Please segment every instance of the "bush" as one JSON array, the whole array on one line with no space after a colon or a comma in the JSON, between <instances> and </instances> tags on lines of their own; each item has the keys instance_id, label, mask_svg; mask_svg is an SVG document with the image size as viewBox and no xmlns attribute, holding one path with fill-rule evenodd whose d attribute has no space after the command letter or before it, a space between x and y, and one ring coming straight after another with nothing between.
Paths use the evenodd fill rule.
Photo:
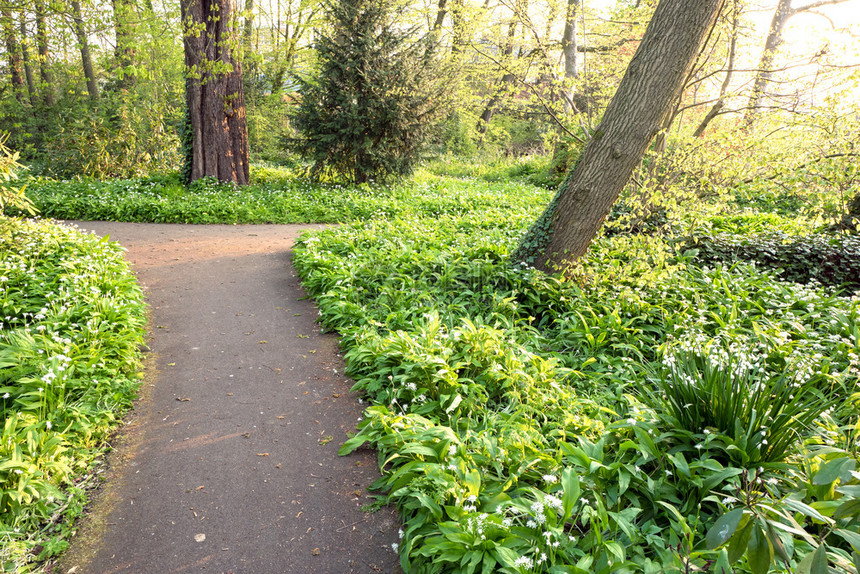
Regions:
<instances>
[{"instance_id":1,"label":"bush","mask_svg":"<svg viewBox=\"0 0 860 574\"><path fill-rule=\"evenodd\" d=\"M316 45L320 65L316 80L299 79L301 98L299 105L291 116L300 137L288 140L295 150L313 162L311 173L318 177L326 175L342 178L350 182L384 181L410 174L416 166L429 131L440 111L445 91L442 78L433 63L432 45L429 41L414 41L398 28L397 13L405 8L390 0L380 2L360 0L354 2L330 2L326 4L329 23Z\"/></svg>"},{"instance_id":2,"label":"bush","mask_svg":"<svg viewBox=\"0 0 860 574\"><path fill-rule=\"evenodd\" d=\"M860 238L852 235L821 234L799 237L791 237L781 233L737 237L722 234L707 236L686 238L683 243L686 248L695 249L699 260L711 264L718 262L754 261L763 267L775 271L781 279L805 284L815 282L828 286L853 290L860 290Z\"/></svg>"}]
</instances>

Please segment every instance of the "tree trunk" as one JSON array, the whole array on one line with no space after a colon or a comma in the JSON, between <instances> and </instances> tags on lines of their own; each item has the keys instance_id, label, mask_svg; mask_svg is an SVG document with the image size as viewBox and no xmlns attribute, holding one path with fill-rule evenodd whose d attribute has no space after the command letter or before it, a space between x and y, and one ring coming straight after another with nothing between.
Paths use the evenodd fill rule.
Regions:
<instances>
[{"instance_id":1,"label":"tree trunk","mask_svg":"<svg viewBox=\"0 0 860 574\"><path fill-rule=\"evenodd\" d=\"M213 176L222 181L230 181L244 185L249 181L249 149L240 60L233 56L239 42L232 27L234 7L233 0L182 0L181 6L184 29L185 62L187 70L186 95L193 137L190 181L206 176Z\"/></svg>"},{"instance_id":2,"label":"tree trunk","mask_svg":"<svg viewBox=\"0 0 860 574\"><path fill-rule=\"evenodd\" d=\"M22 59L12 14L11 10L7 7L3 7L0 13L0 19L2 19L2 28L9 61L10 80L15 97L19 103L24 103L24 83Z\"/></svg>"},{"instance_id":3,"label":"tree trunk","mask_svg":"<svg viewBox=\"0 0 860 574\"><path fill-rule=\"evenodd\" d=\"M133 23L134 13L134 5L133 0L112 0L115 38L115 66L118 77L118 85L121 90L130 90L135 86L136 80L134 67L136 51L134 41L134 27Z\"/></svg>"},{"instance_id":4,"label":"tree trunk","mask_svg":"<svg viewBox=\"0 0 860 574\"><path fill-rule=\"evenodd\" d=\"M565 83L570 85L565 87L564 108L566 112L570 112L574 110L573 100L574 94L573 81L578 77L577 54L576 21L578 14L578 10L581 0L568 0L566 20L561 43L562 50L564 58L564 73Z\"/></svg>"},{"instance_id":5,"label":"tree trunk","mask_svg":"<svg viewBox=\"0 0 860 574\"><path fill-rule=\"evenodd\" d=\"M794 13L791 7L792 0L779 0L770 25L764 49L759 62L752 92L749 99L748 108L744 116L744 125L749 126L753 123L755 114L759 111L762 98L765 93L773 73L772 69L776 54L783 42L783 31L786 23Z\"/></svg>"},{"instance_id":6,"label":"tree trunk","mask_svg":"<svg viewBox=\"0 0 860 574\"><path fill-rule=\"evenodd\" d=\"M46 8L44 0L38 0L34 3L36 18L36 40L39 57L41 87L42 97L45 105L51 108L54 104L54 89L53 76L50 69L49 52L46 21L45 22Z\"/></svg>"},{"instance_id":7,"label":"tree trunk","mask_svg":"<svg viewBox=\"0 0 860 574\"><path fill-rule=\"evenodd\" d=\"M513 258L548 272L564 271L584 253L633 171L640 163L649 144L659 130L676 101L701 48L722 7L724 0L661 0L634 56L601 122L557 196L526 235Z\"/></svg>"},{"instance_id":8,"label":"tree trunk","mask_svg":"<svg viewBox=\"0 0 860 574\"><path fill-rule=\"evenodd\" d=\"M477 123L476 130L483 136L486 132L489 124L504 94L516 80L516 76L512 73L506 72L501 79L500 86L487 103ZM503 51L502 62L513 54L516 31L517 20L515 16L509 25L506 43Z\"/></svg>"},{"instance_id":9,"label":"tree trunk","mask_svg":"<svg viewBox=\"0 0 860 574\"><path fill-rule=\"evenodd\" d=\"M732 18L732 28L726 75L720 89L718 98L693 133L693 137L697 138L702 136L710 123L719 113L725 105L725 97L731 82L734 70L739 27L740 9L740 3L736 0L734 4Z\"/></svg>"},{"instance_id":10,"label":"tree trunk","mask_svg":"<svg viewBox=\"0 0 860 574\"><path fill-rule=\"evenodd\" d=\"M73 25L74 31L78 42L82 60L83 71L85 75L88 94L91 101L94 102L98 101L99 95L92 59L90 54L88 37L85 30L82 16L81 7L79 0L72 0L71 2Z\"/></svg>"},{"instance_id":11,"label":"tree trunk","mask_svg":"<svg viewBox=\"0 0 860 574\"><path fill-rule=\"evenodd\" d=\"M21 40L21 53L28 93L31 106L36 104L37 94L29 51L27 36L27 30L23 14L20 22Z\"/></svg>"}]
</instances>

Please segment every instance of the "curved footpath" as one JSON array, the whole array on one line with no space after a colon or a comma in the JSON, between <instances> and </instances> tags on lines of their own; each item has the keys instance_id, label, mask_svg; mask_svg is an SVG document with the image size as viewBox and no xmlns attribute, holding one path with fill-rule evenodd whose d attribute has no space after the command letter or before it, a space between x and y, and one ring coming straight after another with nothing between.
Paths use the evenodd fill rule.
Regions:
<instances>
[{"instance_id":1,"label":"curved footpath","mask_svg":"<svg viewBox=\"0 0 860 574\"><path fill-rule=\"evenodd\" d=\"M335 335L322 335L315 323L317 311L304 294L290 262L292 243L299 233L315 226L205 226L76 222L82 228L121 242L145 291L150 308L152 334L148 368L141 399L110 456L105 485L56 572L80 574L123 572L139 574L204 572L241 574L398 572L398 558L391 548L399 526L395 512L387 508L369 514L361 508L373 502L365 489L378 475L375 453L366 450L341 458L336 452L363 412L344 375Z\"/></svg>"}]
</instances>

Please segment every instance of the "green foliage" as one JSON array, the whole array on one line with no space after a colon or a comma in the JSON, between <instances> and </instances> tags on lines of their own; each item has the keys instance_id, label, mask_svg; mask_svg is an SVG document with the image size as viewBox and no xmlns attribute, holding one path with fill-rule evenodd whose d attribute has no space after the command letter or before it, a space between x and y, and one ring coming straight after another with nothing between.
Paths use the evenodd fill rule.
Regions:
<instances>
[{"instance_id":1,"label":"green foliage","mask_svg":"<svg viewBox=\"0 0 860 574\"><path fill-rule=\"evenodd\" d=\"M470 210L414 211L397 219L367 221L311 234L300 240L294 260L309 291L319 301L323 326L341 332L349 371L357 389L376 405L367 409L358 434L343 446L344 454L367 442L379 450L383 476L376 484L403 513L402 566L409 572L667 572L722 569L745 572L801 570L816 550L815 540L827 540L817 559L840 569L852 550L848 539L855 528L851 473L839 466L816 480L818 469L840 456L855 463L857 408L850 400L860 369L857 302L822 290L779 281L749 265L697 267L693 255L657 236L621 234L600 238L572 274L576 282L563 282L505 262L541 206L525 197L523 186L496 189L496 203L474 204ZM682 390L671 409L655 375L674 357L685 357L663 380L666 391ZM838 524L824 527L812 510L843 505ZM844 494L816 484L838 473L850 484ZM726 387L746 399L723 405L707 399ZM476 188L492 171L469 183ZM434 170L461 170L456 164Z\"/></svg>"},{"instance_id":2,"label":"green foliage","mask_svg":"<svg viewBox=\"0 0 860 574\"><path fill-rule=\"evenodd\" d=\"M359 0L351 2L327 2L326 7L330 28L324 29L316 45L319 68L315 79L299 79L301 99L291 118L300 136L288 141L294 150L314 163L310 172L317 177L331 175L353 183L381 182L410 174L415 166L429 130L440 111L444 92L443 79L433 62L430 40L415 40L399 29L398 18L405 7L390 0L383 2Z\"/></svg>"},{"instance_id":3,"label":"green foliage","mask_svg":"<svg viewBox=\"0 0 860 574\"><path fill-rule=\"evenodd\" d=\"M157 102L153 103L116 94L112 99L103 98L97 108L81 103L64 110L58 110L51 120L57 124L56 133L42 144L40 152L33 162L34 171L61 177L87 176L96 178L129 177L176 168L180 161L178 140L176 135L177 113L173 108Z\"/></svg>"},{"instance_id":4,"label":"green foliage","mask_svg":"<svg viewBox=\"0 0 860 574\"><path fill-rule=\"evenodd\" d=\"M860 239L853 235L829 234L817 234L793 237L782 233L772 233L756 235L738 236L722 234L685 239L685 246L698 252L697 257L705 263L723 262L729 264L739 261L753 261L764 268L772 270L785 280L803 283L816 283L832 287L841 287L855 291L860 289Z\"/></svg>"},{"instance_id":5,"label":"green foliage","mask_svg":"<svg viewBox=\"0 0 860 574\"><path fill-rule=\"evenodd\" d=\"M2 183L0 183L0 221L7 211L15 210L25 212L31 215L35 213L32 203L24 194L24 188L14 187L9 186L9 182L17 179L17 170L22 167L17 161L19 157L17 152L13 152L6 147L5 142L8 136L2 136L0 139L0 179L2 179Z\"/></svg>"},{"instance_id":6,"label":"green foliage","mask_svg":"<svg viewBox=\"0 0 860 574\"><path fill-rule=\"evenodd\" d=\"M118 422L118 416L130 407L136 391L141 347L144 341L145 309L142 295L117 245L45 222L13 221L0 228L0 404L2 408L2 435L0 439L0 558L4 571L28 572L33 561L43 560L64 549L74 516L80 513L82 491L71 487L83 478L103 448L105 439Z\"/></svg>"}]
</instances>

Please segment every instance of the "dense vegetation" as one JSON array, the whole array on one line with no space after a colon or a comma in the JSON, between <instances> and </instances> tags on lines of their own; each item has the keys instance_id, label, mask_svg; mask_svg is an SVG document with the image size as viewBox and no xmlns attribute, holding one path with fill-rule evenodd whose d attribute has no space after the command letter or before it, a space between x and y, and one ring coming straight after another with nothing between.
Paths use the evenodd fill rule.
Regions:
<instances>
[{"instance_id":1,"label":"dense vegetation","mask_svg":"<svg viewBox=\"0 0 860 574\"><path fill-rule=\"evenodd\" d=\"M26 572L30 561L47 558L65 549L75 517L81 513L86 500L84 490L96 481L93 465L104 448L104 441L116 425L122 412L130 407L136 393L145 322L144 300L118 245L50 223L0 220L0 398L3 420L0 455L0 565L5 572Z\"/></svg>"},{"instance_id":2,"label":"dense vegetation","mask_svg":"<svg viewBox=\"0 0 860 574\"><path fill-rule=\"evenodd\" d=\"M245 187L175 173L187 148L183 25L173 4L127 0L48 3L22 0L1 9L0 135L17 153L0 148L0 391L3 409L0 472L0 559L6 571L22 571L63 549L105 439L133 397L144 318L141 297L115 245L28 216L33 206L46 218L197 223L343 223L300 240L294 262L319 306L324 327L340 332L356 390L373 403L343 453L368 444L379 450L381 502L395 503L403 515L400 561L409 572L739 572L860 573L860 391L860 326L858 322L860 184L856 0L780 1L766 17L743 2L727 2L674 107L586 255L562 278L510 262L527 229L535 223L588 140L603 137L598 124L654 10L654 2L583 3L578 0L399 3L377 20L409 35L381 35L382 25L359 30L360 20L382 6L298 0L246 3L229 42L242 66L249 142L256 164ZM418 97L408 88L429 78L451 98ZM240 99L231 95L217 109L232 114ZM438 112L444 117L431 125L416 118ZM312 146L296 143L314 133L323 135ZM436 159L416 165L419 151Z\"/></svg>"}]
</instances>

